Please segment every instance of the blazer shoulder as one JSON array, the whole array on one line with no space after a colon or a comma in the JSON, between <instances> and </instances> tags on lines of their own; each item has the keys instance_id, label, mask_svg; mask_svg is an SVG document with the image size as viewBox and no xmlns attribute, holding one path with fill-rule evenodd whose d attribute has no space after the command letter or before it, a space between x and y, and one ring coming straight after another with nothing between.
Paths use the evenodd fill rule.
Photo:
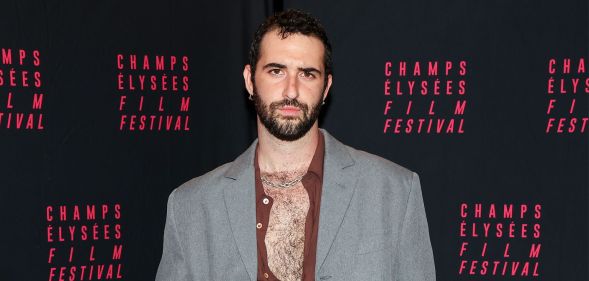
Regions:
<instances>
[{"instance_id":1,"label":"blazer shoulder","mask_svg":"<svg viewBox=\"0 0 589 281\"><path fill-rule=\"evenodd\" d=\"M373 177L386 178L403 181L404 182L412 182L416 173L394 162L380 156L361 150L346 146L357 167L365 174Z\"/></svg>"},{"instance_id":2,"label":"blazer shoulder","mask_svg":"<svg viewBox=\"0 0 589 281\"><path fill-rule=\"evenodd\" d=\"M194 178L184 183L172 191L176 200L187 199L206 199L218 193L222 192L223 181L226 180L225 174L233 162L229 162L218 167L200 176Z\"/></svg>"}]
</instances>

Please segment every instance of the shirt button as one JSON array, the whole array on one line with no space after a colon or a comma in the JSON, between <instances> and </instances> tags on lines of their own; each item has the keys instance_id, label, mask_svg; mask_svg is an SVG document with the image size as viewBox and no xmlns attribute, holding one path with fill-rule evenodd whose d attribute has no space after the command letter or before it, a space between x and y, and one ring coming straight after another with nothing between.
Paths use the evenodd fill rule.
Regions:
<instances>
[{"instance_id":1,"label":"shirt button","mask_svg":"<svg viewBox=\"0 0 589 281\"><path fill-rule=\"evenodd\" d=\"M257 229L258 229L262 228L262 224L261 223L257 223L257 226L256 224Z\"/></svg>"},{"instance_id":2,"label":"shirt button","mask_svg":"<svg viewBox=\"0 0 589 281\"><path fill-rule=\"evenodd\" d=\"M266 205L269 203L269 199L267 198L265 198L262 200L263 204L267 204Z\"/></svg>"},{"instance_id":3,"label":"shirt button","mask_svg":"<svg viewBox=\"0 0 589 281\"><path fill-rule=\"evenodd\" d=\"M268 273L264 273L264 276L266 279L270 277L269 276Z\"/></svg>"}]
</instances>

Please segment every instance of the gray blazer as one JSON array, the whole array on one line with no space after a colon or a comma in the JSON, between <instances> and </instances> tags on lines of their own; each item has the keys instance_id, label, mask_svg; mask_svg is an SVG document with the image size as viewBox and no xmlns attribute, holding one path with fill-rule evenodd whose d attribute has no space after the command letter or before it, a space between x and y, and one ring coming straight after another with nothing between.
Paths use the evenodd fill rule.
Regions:
<instances>
[{"instance_id":1,"label":"gray blazer","mask_svg":"<svg viewBox=\"0 0 589 281\"><path fill-rule=\"evenodd\" d=\"M315 280L400 280L435 280L434 262L418 175L387 160L342 144L323 130L325 142L324 175L320 211ZM169 196L163 246L163 253L156 277L157 281L202 280L253 280L257 278L257 259L254 172L253 161L257 140L233 162L225 164L206 174L191 180L174 190Z\"/></svg>"}]
</instances>

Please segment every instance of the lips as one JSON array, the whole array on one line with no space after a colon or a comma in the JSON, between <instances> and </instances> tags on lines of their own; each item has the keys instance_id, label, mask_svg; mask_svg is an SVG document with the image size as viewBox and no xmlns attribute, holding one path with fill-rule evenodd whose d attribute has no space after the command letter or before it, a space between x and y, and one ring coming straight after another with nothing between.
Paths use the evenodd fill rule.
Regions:
<instances>
[{"instance_id":1,"label":"lips","mask_svg":"<svg viewBox=\"0 0 589 281\"><path fill-rule=\"evenodd\" d=\"M300 108L292 106L283 106L285 107L280 107L279 110L280 113L285 116L295 116L300 114L301 110Z\"/></svg>"},{"instance_id":2,"label":"lips","mask_svg":"<svg viewBox=\"0 0 589 281\"><path fill-rule=\"evenodd\" d=\"M275 112L286 118L299 118L301 114L305 115L307 111L307 108L305 104L301 103L295 99L296 100L290 100L286 99L281 101L272 103L269 107L272 112Z\"/></svg>"},{"instance_id":3,"label":"lips","mask_svg":"<svg viewBox=\"0 0 589 281\"><path fill-rule=\"evenodd\" d=\"M280 110L287 111L297 111L297 112L301 110L299 107L293 106L284 106L280 108Z\"/></svg>"}]
</instances>

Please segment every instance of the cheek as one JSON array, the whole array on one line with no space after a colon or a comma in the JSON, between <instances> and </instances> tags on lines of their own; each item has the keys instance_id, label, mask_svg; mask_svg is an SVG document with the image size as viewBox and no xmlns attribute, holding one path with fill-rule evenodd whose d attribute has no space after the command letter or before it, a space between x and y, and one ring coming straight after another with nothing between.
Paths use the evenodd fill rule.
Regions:
<instances>
[{"instance_id":1,"label":"cheek","mask_svg":"<svg viewBox=\"0 0 589 281\"><path fill-rule=\"evenodd\" d=\"M323 92L323 81L319 81L315 80L313 81L305 82L300 84L299 90L299 94L303 95L301 96L306 96L306 99L313 100L313 101L319 98L322 98Z\"/></svg>"},{"instance_id":2,"label":"cheek","mask_svg":"<svg viewBox=\"0 0 589 281\"><path fill-rule=\"evenodd\" d=\"M313 80L313 81L301 83L301 84L305 89L307 91L311 93L320 93L322 89L322 83L320 83L316 80Z\"/></svg>"},{"instance_id":3,"label":"cheek","mask_svg":"<svg viewBox=\"0 0 589 281\"><path fill-rule=\"evenodd\" d=\"M267 77L263 77L263 75L259 75L261 76L256 76L256 88L260 94L269 95L273 93L280 94L282 85L282 81L279 79L268 79Z\"/></svg>"}]
</instances>

